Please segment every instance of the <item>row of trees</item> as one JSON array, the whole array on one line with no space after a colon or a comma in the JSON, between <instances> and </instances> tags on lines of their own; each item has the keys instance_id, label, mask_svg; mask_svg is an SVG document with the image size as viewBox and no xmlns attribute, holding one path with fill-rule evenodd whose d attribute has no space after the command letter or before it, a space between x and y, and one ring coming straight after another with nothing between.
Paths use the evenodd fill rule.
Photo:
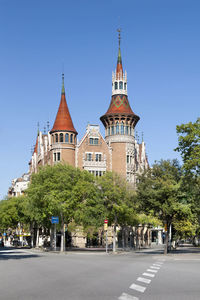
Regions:
<instances>
[{"instance_id":1,"label":"row of trees","mask_svg":"<svg viewBox=\"0 0 200 300\"><path fill-rule=\"evenodd\" d=\"M0 229L4 230L10 228L14 228L19 222L25 226L43 227L48 228L51 226L50 220L51 216L59 216L61 232L61 250L63 250L64 240L64 224L70 224L71 227L81 225L85 232L96 232L103 224L105 218L109 219L109 225L114 225L114 232L113 247L115 250L115 242L116 226L135 226L146 223L157 223L161 222L167 229L165 253L167 250L169 229L172 225L177 237L183 237L193 236L199 231L200 212L200 118L194 123L190 123L177 126L177 131L179 138L178 146L175 150L180 152L184 164L180 166L177 160L162 160L156 163L148 170L138 177L138 182L136 192L121 177L114 173L108 172L100 178L96 178L88 172L80 170L64 164L58 164L52 167L48 166L43 167L38 173L32 175L31 182L25 196L12 198L0 202Z\"/></svg>"}]
</instances>

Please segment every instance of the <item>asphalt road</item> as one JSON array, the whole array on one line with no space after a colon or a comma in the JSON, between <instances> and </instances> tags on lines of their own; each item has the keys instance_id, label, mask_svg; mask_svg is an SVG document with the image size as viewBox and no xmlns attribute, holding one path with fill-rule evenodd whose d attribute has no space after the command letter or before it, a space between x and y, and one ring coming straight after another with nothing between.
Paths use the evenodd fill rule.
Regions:
<instances>
[{"instance_id":1,"label":"asphalt road","mask_svg":"<svg viewBox=\"0 0 200 300\"><path fill-rule=\"evenodd\" d=\"M30 250L8 248L0 249L0 300L36 300L101 300L135 300L139 299L150 300L180 299L181 300L190 299L195 300L200 299L200 249L189 247L185 247L172 254L165 256L160 251L148 250L138 252L124 253L113 255L111 254L87 252L83 253L73 252L65 254L49 253L42 253Z\"/></svg>"}]
</instances>

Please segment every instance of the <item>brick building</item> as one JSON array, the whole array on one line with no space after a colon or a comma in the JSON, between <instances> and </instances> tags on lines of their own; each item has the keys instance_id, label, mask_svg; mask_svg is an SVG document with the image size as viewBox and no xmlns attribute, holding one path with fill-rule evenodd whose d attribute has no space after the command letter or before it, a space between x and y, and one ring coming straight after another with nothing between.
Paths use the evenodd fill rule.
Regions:
<instances>
[{"instance_id":1,"label":"brick building","mask_svg":"<svg viewBox=\"0 0 200 300\"><path fill-rule=\"evenodd\" d=\"M105 139L100 132L99 125L88 125L84 137L77 143L77 132L74 126L67 104L64 85L64 75L62 75L62 88L60 104L58 110L53 127L47 134L38 133L34 150L30 163L30 173L38 172L38 167L47 164L52 165L58 162L66 162L73 166L87 170L96 176L101 176L107 171L114 171L122 176L135 186L137 178L136 174L141 173L144 169L148 168L148 162L146 154L144 140L140 144L135 137L135 127L140 118L131 109L128 98L127 85L127 73L123 71L120 44L120 32L119 35L119 46L116 70L112 75L112 94L110 104L106 113L99 118L105 127Z\"/></svg>"}]
</instances>

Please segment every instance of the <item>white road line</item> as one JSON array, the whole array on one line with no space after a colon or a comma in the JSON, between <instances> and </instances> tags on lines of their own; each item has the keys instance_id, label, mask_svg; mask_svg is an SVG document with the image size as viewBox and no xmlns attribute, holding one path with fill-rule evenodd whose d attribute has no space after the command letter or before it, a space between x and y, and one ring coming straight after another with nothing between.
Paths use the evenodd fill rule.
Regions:
<instances>
[{"instance_id":1,"label":"white road line","mask_svg":"<svg viewBox=\"0 0 200 300\"><path fill-rule=\"evenodd\" d=\"M150 268L159 270L161 268L156 266L151 266Z\"/></svg>"},{"instance_id":2,"label":"white road line","mask_svg":"<svg viewBox=\"0 0 200 300\"><path fill-rule=\"evenodd\" d=\"M135 297L125 293L121 293L123 294L117 299L122 300L139 300L139 298Z\"/></svg>"},{"instance_id":3,"label":"white road line","mask_svg":"<svg viewBox=\"0 0 200 300\"><path fill-rule=\"evenodd\" d=\"M155 263L154 262L153 266L157 266L161 267L163 265Z\"/></svg>"},{"instance_id":4,"label":"white road line","mask_svg":"<svg viewBox=\"0 0 200 300\"><path fill-rule=\"evenodd\" d=\"M151 277L155 277L155 274L147 273L145 272L141 275Z\"/></svg>"},{"instance_id":5,"label":"white road line","mask_svg":"<svg viewBox=\"0 0 200 300\"><path fill-rule=\"evenodd\" d=\"M151 281L151 279L143 278L144 277L139 277L138 276L137 281L143 282L149 284Z\"/></svg>"},{"instance_id":6,"label":"white road line","mask_svg":"<svg viewBox=\"0 0 200 300\"><path fill-rule=\"evenodd\" d=\"M146 289L147 288L133 283L129 288L132 289L136 290L143 293Z\"/></svg>"},{"instance_id":7,"label":"white road line","mask_svg":"<svg viewBox=\"0 0 200 300\"><path fill-rule=\"evenodd\" d=\"M157 273L158 271L157 270L147 269L148 273L149 272Z\"/></svg>"}]
</instances>

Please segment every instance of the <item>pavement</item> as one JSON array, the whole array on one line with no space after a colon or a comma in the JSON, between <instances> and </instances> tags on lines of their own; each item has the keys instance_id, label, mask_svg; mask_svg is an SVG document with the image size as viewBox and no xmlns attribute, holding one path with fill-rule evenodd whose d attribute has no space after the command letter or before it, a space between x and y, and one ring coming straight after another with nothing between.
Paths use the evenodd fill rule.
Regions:
<instances>
[{"instance_id":1,"label":"pavement","mask_svg":"<svg viewBox=\"0 0 200 300\"><path fill-rule=\"evenodd\" d=\"M36 251L32 249L23 249L5 248L0 249L0 299L5 300L19 299L20 300L56 300L101 300L139 300L173 300L200 299L200 287L199 283L200 273L200 248L195 248L191 245L185 245L167 255L163 255L163 250L161 246L153 249L145 249L133 252L122 252L117 255L107 254L104 252L68 252L64 254L56 255L59 253Z\"/></svg>"}]
</instances>

